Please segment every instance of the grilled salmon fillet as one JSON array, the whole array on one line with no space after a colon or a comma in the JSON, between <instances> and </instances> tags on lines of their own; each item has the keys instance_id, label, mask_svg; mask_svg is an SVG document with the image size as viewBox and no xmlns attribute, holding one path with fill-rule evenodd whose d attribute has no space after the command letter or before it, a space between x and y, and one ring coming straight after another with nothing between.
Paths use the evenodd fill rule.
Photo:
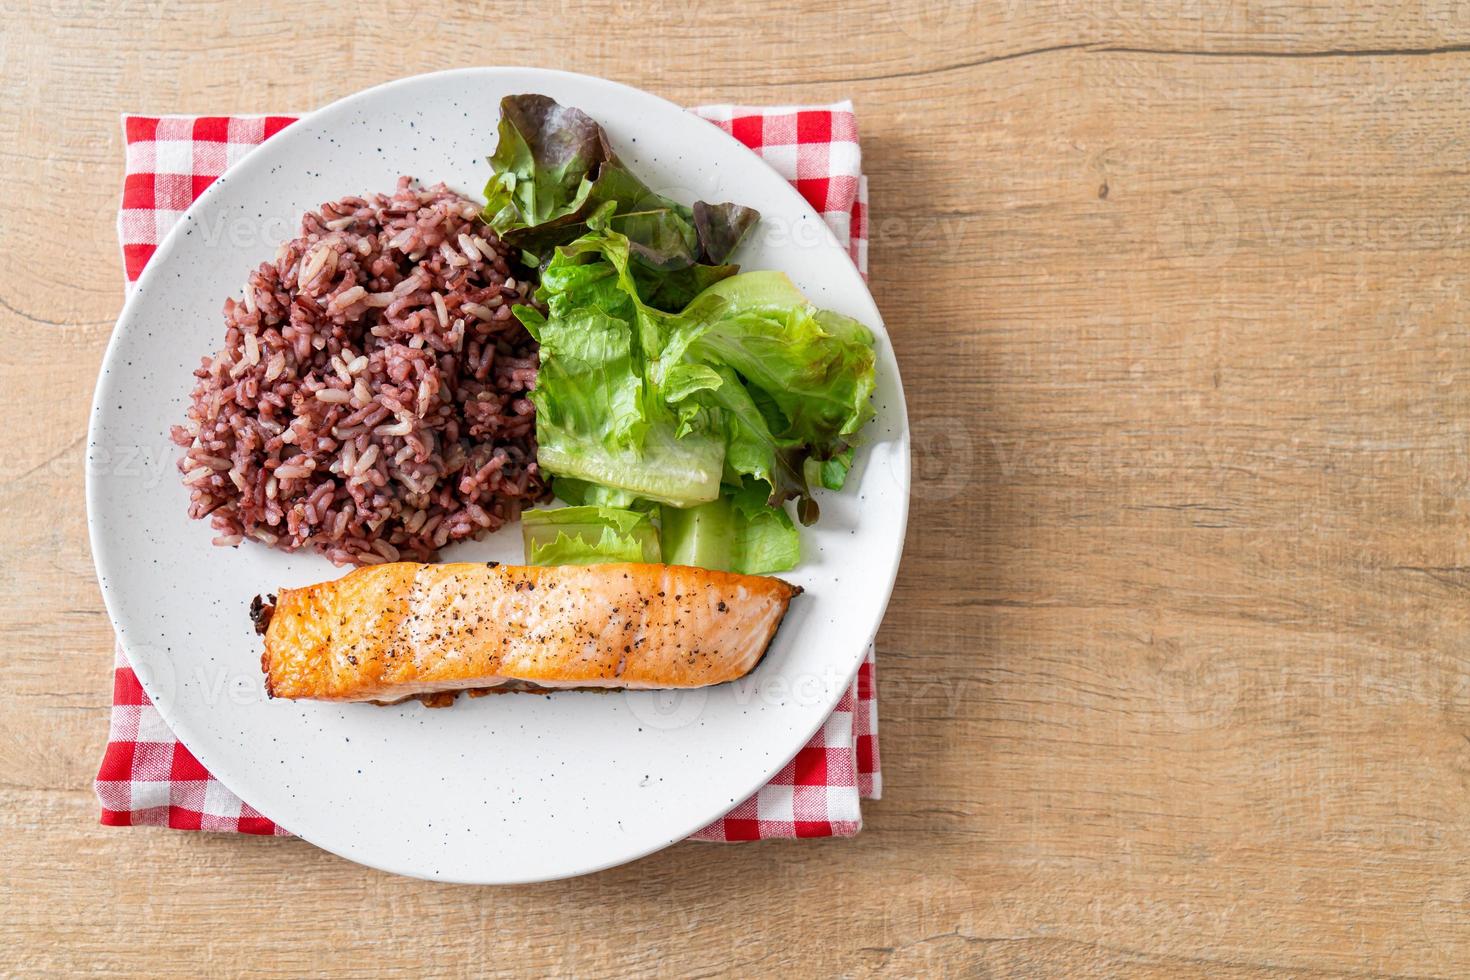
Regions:
<instances>
[{"instance_id":1,"label":"grilled salmon fillet","mask_svg":"<svg viewBox=\"0 0 1470 980\"><path fill-rule=\"evenodd\" d=\"M348 701L389 701L468 689L637 688L687 688L721 683L742 677L760 661L798 588L778 579L658 564L526 567L471 563L431 564L394 563L360 568L337 580L281 592L272 606L257 599L251 610L266 640L262 662L267 693L276 698ZM447 703L449 694L426 703Z\"/></svg>"}]
</instances>

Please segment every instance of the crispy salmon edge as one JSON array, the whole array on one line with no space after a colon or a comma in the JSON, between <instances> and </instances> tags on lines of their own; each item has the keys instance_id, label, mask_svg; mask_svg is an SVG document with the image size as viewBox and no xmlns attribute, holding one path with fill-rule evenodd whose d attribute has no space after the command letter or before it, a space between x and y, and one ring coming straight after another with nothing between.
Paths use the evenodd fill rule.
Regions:
<instances>
[{"instance_id":1,"label":"crispy salmon edge","mask_svg":"<svg viewBox=\"0 0 1470 980\"><path fill-rule=\"evenodd\" d=\"M249 613L256 634L264 638L266 635L275 610L276 594L268 594L264 597L258 593L250 602ZM268 698L275 698L270 669L270 647L266 642L261 655L261 668L264 675L264 687Z\"/></svg>"}]
</instances>

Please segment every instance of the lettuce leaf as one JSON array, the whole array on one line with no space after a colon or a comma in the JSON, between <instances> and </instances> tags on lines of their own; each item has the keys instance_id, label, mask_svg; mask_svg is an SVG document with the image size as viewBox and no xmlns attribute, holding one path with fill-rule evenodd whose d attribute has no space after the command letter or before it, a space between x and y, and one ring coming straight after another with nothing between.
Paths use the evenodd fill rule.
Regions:
<instances>
[{"instance_id":1,"label":"lettuce leaf","mask_svg":"<svg viewBox=\"0 0 1470 980\"><path fill-rule=\"evenodd\" d=\"M653 502L640 499L630 492L568 477L553 477L553 495L573 506L589 505L631 510L648 511L657 506Z\"/></svg>"},{"instance_id":2,"label":"lettuce leaf","mask_svg":"<svg viewBox=\"0 0 1470 980\"><path fill-rule=\"evenodd\" d=\"M768 505L764 488L756 481L747 481L743 488L729 499L736 513L737 565L731 570L747 574L767 574L793 569L800 561L800 540L797 528L783 507Z\"/></svg>"},{"instance_id":3,"label":"lettuce leaf","mask_svg":"<svg viewBox=\"0 0 1470 980\"><path fill-rule=\"evenodd\" d=\"M547 510L533 510L522 514L522 530L526 563L536 565L574 564L579 565L609 562L659 562L661 554L658 532L647 514L610 507L584 506Z\"/></svg>"},{"instance_id":4,"label":"lettuce leaf","mask_svg":"<svg viewBox=\"0 0 1470 980\"><path fill-rule=\"evenodd\" d=\"M690 508L660 507L658 513L662 529L656 527L649 512L626 508L590 505L531 511L523 515L522 532L527 565L586 564L629 562L681 564L751 574L764 574L792 569L800 558L797 531L784 510L765 506L762 492L736 494Z\"/></svg>"},{"instance_id":5,"label":"lettuce leaf","mask_svg":"<svg viewBox=\"0 0 1470 980\"><path fill-rule=\"evenodd\" d=\"M696 360L727 365L743 376L748 384L765 392L781 412L785 425L776 435L810 445L819 458L828 458L826 451L857 432L873 414L871 402L875 382L873 334L855 320L811 306L782 272L751 272L711 285L700 298L719 297L729 301L727 313L695 342L689 353Z\"/></svg>"},{"instance_id":6,"label":"lettuce leaf","mask_svg":"<svg viewBox=\"0 0 1470 980\"><path fill-rule=\"evenodd\" d=\"M681 431L681 419L669 404L662 384L672 380L672 391L683 399L709 381L688 370L668 377L680 352L724 310L724 301L714 296L675 315L652 308L640 299L630 272L631 250L627 237L609 228L610 205L591 217L592 231L557 251L545 270L537 295L549 311L544 315L530 306L517 306L514 312L540 344L540 372L530 397L537 409L538 462L547 472L611 488L652 501L688 506L716 499L723 470L724 442L715 431Z\"/></svg>"},{"instance_id":7,"label":"lettuce leaf","mask_svg":"<svg viewBox=\"0 0 1470 980\"><path fill-rule=\"evenodd\" d=\"M745 574L766 574L789 570L798 563L800 556L799 533L784 508L768 506L764 488L751 481L740 490L709 503L686 509L664 507L660 509L662 554L664 563L689 565Z\"/></svg>"},{"instance_id":8,"label":"lettuce leaf","mask_svg":"<svg viewBox=\"0 0 1470 980\"><path fill-rule=\"evenodd\" d=\"M663 310L679 310L706 286L738 271L725 261L758 217L758 212L732 203L684 205L651 190L620 161L600 124L579 110L562 106L544 95L526 94L502 98L498 145L489 160L495 171L485 189L484 219L506 243L521 250L532 267L546 264L556 246L572 242L590 229L592 215L612 205L611 227L629 239L631 257L641 269L636 279L648 304Z\"/></svg>"},{"instance_id":9,"label":"lettuce leaf","mask_svg":"<svg viewBox=\"0 0 1470 980\"><path fill-rule=\"evenodd\" d=\"M842 489L852 459L853 439L873 414L871 399L875 385L875 356L871 331L853 319L813 307L783 273L751 271L722 281L701 292L698 303L725 300L725 312L691 341L684 355L724 373L727 383L699 394L704 404L722 409L726 433L725 481L739 486L741 476L751 476L768 484L770 506L795 498L802 523L813 524L820 514L810 488Z\"/></svg>"},{"instance_id":10,"label":"lettuce leaf","mask_svg":"<svg viewBox=\"0 0 1470 980\"><path fill-rule=\"evenodd\" d=\"M733 571L736 562L735 513L728 499L720 499L691 508L662 507L660 511L662 557L663 563Z\"/></svg>"},{"instance_id":11,"label":"lettuce leaf","mask_svg":"<svg viewBox=\"0 0 1470 980\"><path fill-rule=\"evenodd\" d=\"M579 110L562 106L545 96L531 95L502 98L498 144L489 160L495 172L484 192L487 199L485 218L497 231L555 227L583 207L591 189L587 174L604 160L602 127Z\"/></svg>"},{"instance_id":12,"label":"lettuce leaf","mask_svg":"<svg viewBox=\"0 0 1470 980\"><path fill-rule=\"evenodd\" d=\"M590 217L588 233L558 249L544 270L538 294L548 313L520 305L514 312L541 344L541 371L531 397L537 408L538 461L548 473L608 488L619 496L690 508L752 484L762 485L769 508L794 498L801 523L812 524L819 515L812 488L841 489L850 468L856 434L871 416L875 358L870 331L854 320L812 307L784 274L768 272L742 273L715 283L674 314L645 303L636 280L631 242L612 227L610 205ZM771 518L773 541L785 541L781 519Z\"/></svg>"},{"instance_id":13,"label":"lettuce leaf","mask_svg":"<svg viewBox=\"0 0 1470 980\"><path fill-rule=\"evenodd\" d=\"M872 333L856 320L814 307L783 273L742 272L727 260L759 215L735 204L682 204L652 191L620 162L595 120L542 96L511 96L505 100L484 217L505 241L521 249L542 274L535 307L517 306L514 313L540 343L540 373L531 397L537 408L538 459L558 496L585 514L575 533L560 527L536 538L537 556L632 555L632 533L606 514L659 515L664 560L753 573L785 570L799 560L799 534L783 503L793 499L802 524L818 519L814 488L840 489L846 480L860 431L873 414L875 358Z\"/></svg>"}]
</instances>

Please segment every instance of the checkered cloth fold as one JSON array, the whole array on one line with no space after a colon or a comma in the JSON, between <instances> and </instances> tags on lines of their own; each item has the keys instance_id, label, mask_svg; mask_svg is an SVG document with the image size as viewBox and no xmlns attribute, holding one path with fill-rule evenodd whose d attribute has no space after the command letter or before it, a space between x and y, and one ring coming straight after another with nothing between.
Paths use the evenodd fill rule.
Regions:
<instances>
[{"instance_id":1,"label":"checkered cloth fold","mask_svg":"<svg viewBox=\"0 0 1470 980\"><path fill-rule=\"evenodd\" d=\"M202 767L153 708L120 647L117 653L109 740L94 787L102 807L103 825L160 825L181 829L287 836L288 832L240 799ZM726 841L854 835L861 827L860 798L877 799L881 793L873 651L869 649L852 685L817 734L765 787L690 839ZM166 234L195 199L228 167L296 119L291 116L127 116L123 120L126 149L126 171L118 226L128 284L134 283ZM788 179L828 223L864 276L867 268L867 192L852 105L845 102L826 106L772 107L706 106L691 110L733 135Z\"/></svg>"}]
</instances>

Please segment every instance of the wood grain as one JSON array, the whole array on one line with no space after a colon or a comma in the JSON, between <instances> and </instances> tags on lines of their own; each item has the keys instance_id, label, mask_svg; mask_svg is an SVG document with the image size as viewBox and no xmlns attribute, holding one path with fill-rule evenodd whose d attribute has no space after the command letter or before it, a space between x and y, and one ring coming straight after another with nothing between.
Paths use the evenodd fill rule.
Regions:
<instances>
[{"instance_id":1,"label":"wood grain","mask_svg":"<svg viewBox=\"0 0 1470 980\"><path fill-rule=\"evenodd\" d=\"M1470 6L1452 2L950 2L853 0L836 21L830 5L555 0L433 9L396 0L340 5L1 1L0 167L8 188L0 219L0 409L6 421L0 468L0 849L0 969L28 974L87 969L109 974L503 971L576 974L1027 975L1465 974L1470 967L1470 386L1470 271ZM98 827L90 784L106 731L111 639L90 566L82 494L84 427L95 374L123 293L113 225L122 163L117 112L302 110L402 74L490 61L566 67L621 79L683 102L856 100L872 188L874 289L906 372L919 474L903 571L879 645L885 793L856 841L679 846L630 866L571 882L498 890L443 887L382 876L295 842Z\"/></svg>"}]
</instances>

